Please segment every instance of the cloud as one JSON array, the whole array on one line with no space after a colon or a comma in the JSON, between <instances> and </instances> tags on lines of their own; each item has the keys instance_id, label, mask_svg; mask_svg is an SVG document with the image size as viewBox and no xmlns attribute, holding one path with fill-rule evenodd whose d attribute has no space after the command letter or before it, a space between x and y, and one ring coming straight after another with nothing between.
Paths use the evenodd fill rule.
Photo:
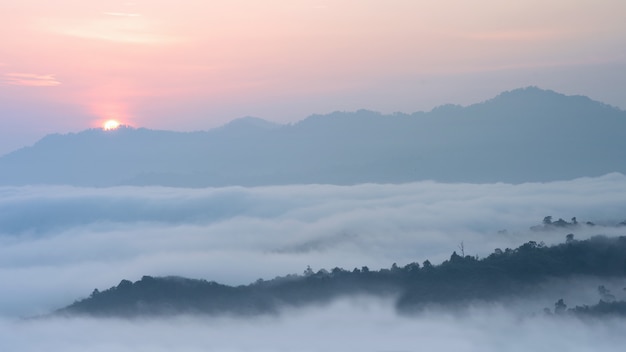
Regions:
<instances>
[{"instance_id":1,"label":"cloud","mask_svg":"<svg viewBox=\"0 0 626 352\"><path fill-rule=\"evenodd\" d=\"M162 30L161 25L157 22L146 18L138 13L124 12L104 12L101 17L79 19L68 21L60 21L56 19L40 20L40 26L41 30L66 36L120 43L130 43L150 45L169 44L184 41L183 38L165 33Z\"/></svg>"},{"instance_id":2,"label":"cloud","mask_svg":"<svg viewBox=\"0 0 626 352\"><path fill-rule=\"evenodd\" d=\"M34 87L46 87L57 86L61 84L56 78L54 74L46 74L46 75L26 73L5 73L2 81L9 85L29 86Z\"/></svg>"},{"instance_id":3,"label":"cloud","mask_svg":"<svg viewBox=\"0 0 626 352\"><path fill-rule=\"evenodd\" d=\"M6 350L66 352L89 350L144 351L261 351L413 351L417 349L474 351L621 350L626 342L622 320L585 321L569 317L551 317L541 314L542 307L550 307L561 296L570 306L597 301L596 286L601 283L623 296L624 279L564 279L544 284L544 294L496 304L470 306L462 311L430 310L415 316L399 316L390 300L361 297L340 300L327 305L284 310L281 314L255 317L188 317L131 320L76 318L15 319L19 317L46 313L89 294L93 288L107 289L124 278L134 280L144 275L180 275L230 283L248 283L259 277L270 278L304 270L308 264L315 268L366 266L375 268L429 259L436 263L448 257L463 240L467 254L484 256L496 247L516 246L530 239L550 243L563 242L566 232L532 232L527 229L547 215L609 224L624 220L626 213L626 175L612 174L602 177L541 184L449 184L422 182L398 185L369 184L353 186L306 185L245 188L241 187L185 189L154 187L118 187L102 189L53 186L0 187L0 281L4 283L0 305L0 340ZM600 226L575 229L576 237L582 238L601 233L624 235L624 229Z\"/></svg>"},{"instance_id":4,"label":"cloud","mask_svg":"<svg viewBox=\"0 0 626 352\"><path fill-rule=\"evenodd\" d=\"M156 187L117 187L105 189L37 186L0 188L0 281L13 283L3 288L0 316L21 316L45 313L89 294L94 288L105 289L115 285L122 279L136 280L145 275L178 275L233 284L245 284L260 278L270 279L278 275L301 272L309 265L315 270L337 266L349 269L366 265L374 269L429 259L436 264L447 258L463 241L466 255L486 256L496 248L512 248L530 240L559 243L572 231L579 240L597 234L624 235L624 228L602 227L626 220L626 175L611 174L603 177L551 183L505 184L448 184L425 182L396 185L367 184L354 186L306 185L246 188L242 187L183 189ZM539 223L547 215L568 220L575 215L579 221L592 220L601 226L533 233L528 227Z\"/></svg>"},{"instance_id":5,"label":"cloud","mask_svg":"<svg viewBox=\"0 0 626 352\"><path fill-rule=\"evenodd\" d=\"M0 321L0 338L5 349L15 351L35 351L64 352L85 351L85 346L94 351L206 351L335 351L373 351L378 352L430 350L441 351L555 351L620 351L626 342L626 336L623 332L623 320L588 322L572 318L557 318L541 315L535 316L514 314L500 306L477 306L461 312L430 311L415 317L400 317L396 315L390 302L364 299L336 302L330 306L314 307L295 312L286 312L281 317L272 316L237 318L225 317L215 318L181 317L160 320L76 319L46 319L17 322Z\"/></svg>"}]
</instances>

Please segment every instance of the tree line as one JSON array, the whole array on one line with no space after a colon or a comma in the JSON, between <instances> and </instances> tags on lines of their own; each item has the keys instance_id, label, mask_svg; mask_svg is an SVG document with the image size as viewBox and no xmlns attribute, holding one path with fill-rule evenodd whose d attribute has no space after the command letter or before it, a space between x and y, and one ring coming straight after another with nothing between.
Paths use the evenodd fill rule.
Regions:
<instances>
[{"instance_id":1,"label":"tree line","mask_svg":"<svg viewBox=\"0 0 626 352\"><path fill-rule=\"evenodd\" d=\"M56 314L85 314L101 316L120 316L184 314L255 314L276 313L283 307L327 303L337 298L358 295L369 295L395 298L397 310L402 313L411 313L433 304L454 307L477 301L501 301L535 292L540 288L539 284L554 278L564 278L584 275L609 278L626 276L626 236L614 237L596 236L586 240L577 240L568 236L564 243L551 246L530 241L514 249L498 249L484 258L452 252L450 258L435 266L428 260L400 266L394 263L388 268L372 271L366 266L349 270L337 267L315 271L309 267L301 274L292 274L268 280L260 279L248 285L230 286L211 281L178 277L159 277L145 276L135 282L123 279L118 285L102 291L95 289L90 296L57 311ZM607 300L605 295L602 306L580 307L577 311L581 313L623 309L620 302Z\"/></svg>"}]
</instances>

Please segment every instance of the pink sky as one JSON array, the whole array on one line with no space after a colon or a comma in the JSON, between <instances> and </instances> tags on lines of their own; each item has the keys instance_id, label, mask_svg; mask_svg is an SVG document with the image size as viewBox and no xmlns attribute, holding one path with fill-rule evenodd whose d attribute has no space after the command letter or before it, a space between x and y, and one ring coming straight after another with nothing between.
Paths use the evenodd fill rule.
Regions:
<instances>
[{"instance_id":1,"label":"pink sky","mask_svg":"<svg viewBox=\"0 0 626 352\"><path fill-rule=\"evenodd\" d=\"M468 104L485 100L505 90L534 85L568 94L581 94L625 109L626 99L626 2L622 0L385 0L269 0L189 1L142 0L132 1L56 0L0 1L0 155L33 142L49 133L63 133L97 127L110 118L139 127L179 130L205 130L242 116L256 116L278 122L298 121L311 114L364 108L383 112L428 110L445 103Z\"/></svg>"}]
</instances>

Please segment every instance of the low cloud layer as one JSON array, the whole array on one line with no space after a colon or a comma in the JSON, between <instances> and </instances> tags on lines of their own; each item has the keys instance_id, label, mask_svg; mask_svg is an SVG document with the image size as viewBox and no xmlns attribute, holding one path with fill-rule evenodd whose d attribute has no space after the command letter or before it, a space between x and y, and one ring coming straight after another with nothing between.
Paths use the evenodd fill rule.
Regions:
<instances>
[{"instance_id":1,"label":"low cloud layer","mask_svg":"<svg viewBox=\"0 0 626 352\"><path fill-rule=\"evenodd\" d=\"M430 311L414 317L401 317L395 314L389 302L363 299L340 301L325 307L313 307L276 316L265 316L245 319L224 317L220 318L179 317L166 320L68 319L48 319L17 322L0 321L0 342L9 351L47 351L51 352L98 351L227 351L237 352L250 351L359 351L390 352L431 350L436 351L521 351L621 351L626 343L623 321L610 319L602 321L585 321L574 318L539 315L517 315L499 306L473 307L461 312Z\"/></svg>"},{"instance_id":2,"label":"low cloud layer","mask_svg":"<svg viewBox=\"0 0 626 352\"><path fill-rule=\"evenodd\" d=\"M463 244L466 255L486 256L496 248L516 247L529 240L542 241L548 244L562 242L569 231L582 239L596 234L625 235L625 229L606 226L626 220L626 176L611 174L603 177L542 184L447 184L424 182L399 185L379 185L337 186L317 185L244 188L240 187L195 189L121 187L101 189L41 186L0 188L0 280L6 283L0 308L0 316L13 317L43 314L87 295L95 288L105 289L117 284L122 279L138 280L143 275L178 275L233 284L244 284L262 278L301 272L309 265L315 270L337 266L349 269L366 265L373 269L429 260L438 264ZM547 215L568 220L575 215L579 221L593 221L600 226L545 232L530 232L529 227L539 223Z\"/></svg>"}]
</instances>

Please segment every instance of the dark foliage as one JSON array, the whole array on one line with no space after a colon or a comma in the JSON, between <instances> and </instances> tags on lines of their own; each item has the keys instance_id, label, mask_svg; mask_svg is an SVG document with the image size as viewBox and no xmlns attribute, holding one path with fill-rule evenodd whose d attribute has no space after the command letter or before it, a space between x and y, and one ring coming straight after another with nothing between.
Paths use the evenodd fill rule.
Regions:
<instances>
[{"instance_id":1,"label":"dark foliage","mask_svg":"<svg viewBox=\"0 0 626 352\"><path fill-rule=\"evenodd\" d=\"M531 241L515 249L496 250L486 258L480 259L470 256L461 256L454 252L449 259L436 266L425 260L422 266L415 262L400 268L394 263L390 269L371 270L366 267L349 271L339 268L315 272L309 268L301 275L290 275L269 280L258 280L252 284L234 287L223 285L213 282L175 277L158 278L146 276L134 283L124 279L118 286L102 291L94 290L91 296L58 311L62 314L81 314L127 316L150 314L176 314L187 313L210 314L254 314L275 312L282 306L295 306L327 302L338 297L361 294L397 297L397 307L400 312L410 312L430 304L459 305L478 300L495 300L527 293L536 288L538 283L556 277L562 278L578 275L590 275L600 277L621 277L626 275L626 237L611 238L597 236L582 242L569 237L566 243L548 247L543 244ZM606 309L604 305L595 308L591 307L581 308L592 311ZM606 299L609 293L599 289Z\"/></svg>"},{"instance_id":2,"label":"dark foliage","mask_svg":"<svg viewBox=\"0 0 626 352\"><path fill-rule=\"evenodd\" d=\"M565 219L560 218L554 222L552 216L545 216L543 220L541 225L535 225L530 227L531 230L536 231L549 231L557 229L575 229L581 226L576 217L572 217L570 222L563 220ZM616 224L603 224L603 226L610 227L617 227L626 226L626 220ZM597 225L595 223L587 220L584 224L589 227ZM573 234L568 235L568 239L573 239Z\"/></svg>"},{"instance_id":3,"label":"dark foliage","mask_svg":"<svg viewBox=\"0 0 626 352\"><path fill-rule=\"evenodd\" d=\"M575 314L581 316L592 316L596 317L607 316L619 316L626 317L626 301L618 301L608 302L601 300L595 305L589 306L586 305L582 306L578 306L574 308L569 310L568 313Z\"/></svg>"},{"instance_id":4,"label":"dark foliage","mask_svg":"<svg viewBox=\"0 0 626 352\"><path fill-rule=\"evenodd\" d=\"M597 288L600 298L597 304L591 306L587 305L578 306L568 309L563 299L559 299L555 304L554 313L548 308L544 308L544 312L549 315L566 315L582 317L603 317L607 316L626 317L626 301L620 300L618 301L614 295L603 284Z\"/></svg>"}]
</instances>

